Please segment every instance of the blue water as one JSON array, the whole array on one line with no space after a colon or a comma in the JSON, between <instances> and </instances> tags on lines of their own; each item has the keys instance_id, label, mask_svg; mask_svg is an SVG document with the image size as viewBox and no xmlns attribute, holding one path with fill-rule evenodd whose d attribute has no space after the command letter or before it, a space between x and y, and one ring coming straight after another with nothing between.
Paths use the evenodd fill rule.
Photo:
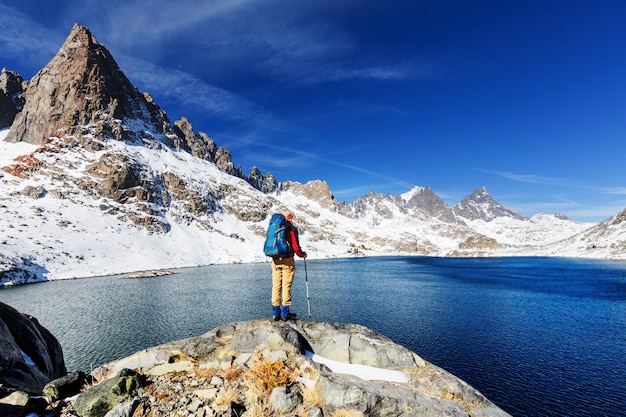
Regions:
<instances>
[{"instance_id":1,"label":"blue water","mask_svg":"<svg viewBox=\"0 0 626 417\"><path fill-rule=\"evenodd\" d=\"M307 317L306 276L308 280L312 320L358 323L372 328L467 381L506 411L516 416L626 416L626 262L597 261L547 258L456 259L422 257L391 257L307 261L306 275L303 262L299 261L294 291L294 310L302 317ZM247 265L218 265L180 270L175 275L146 279L123 279L118 276L34 284L0 290L0 300L39 319L62 342L68 370L86 370L144 348L169 341L198 335L224 323L270 316L270 264Z\"/></svg>"}]
</instances>

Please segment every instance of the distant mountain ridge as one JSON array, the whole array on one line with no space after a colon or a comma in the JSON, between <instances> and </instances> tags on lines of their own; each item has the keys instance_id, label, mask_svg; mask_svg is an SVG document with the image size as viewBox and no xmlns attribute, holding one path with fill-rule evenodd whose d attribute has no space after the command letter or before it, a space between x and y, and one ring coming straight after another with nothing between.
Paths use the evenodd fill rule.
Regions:
<instances>
[{"instance_id":1,"label":"distant mountain ridge","mask_svg":"<svg viewBox=\"0 0 626 417\"><path fill-rule=\"evenodd\" d=\"M460 217L471 220L479 220L490 221L499 217L509 217L514 219L523 220L526 218L511 210L507 209L495 200L487 191L484 187L479 187L472 192L472 194L466 197L453 208L454 213Z\"/></svg>"},{"instance_id":2,"label":"distant mountain ridge","mask_svg":"<svg viewBox=\"0 0 626 417\"><path fill-rule=\"evenodd\" d=\"M168 268L217 263L266 261L260 249L270 214L288 208L294 212L303 235L302 242L311 257L382 255L479 256L534 255L584 256L625 259L623 222L602 228L598 225L577 223L559 215L539 215L527 218L502 206L482 186L451 208L426 185L396 196L371 192L349 203L337 202L326 182L318 180L303 184L288 181L280 182L270 173L263 173L255 166L247 176L233 162L228 149L219 147L203 132L196 133L186 117L171 124L166 114L147 93L140 93L123 74L106 48L84 27L76 24L56 56L29 81L5 69L0 76L0 124L0 145L0 228L6 236L0 243L0 282L16 282L119 273L156 268ZM603 241L583 247L581 234L596 228Z\"/></svg>"}]
</instances>

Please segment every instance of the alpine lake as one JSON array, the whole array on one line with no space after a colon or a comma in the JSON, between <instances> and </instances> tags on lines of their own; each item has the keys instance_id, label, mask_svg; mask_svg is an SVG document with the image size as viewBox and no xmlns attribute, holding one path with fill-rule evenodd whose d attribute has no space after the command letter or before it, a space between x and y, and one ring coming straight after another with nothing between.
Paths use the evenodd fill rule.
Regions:
<instances>
[{"instance_id":1,"label":"alpine lake","mask_svg":"<svg viewBox=\"0 0 626 417\"><path fill-rule=\"evenodd\" d=\"M491 258L469 259L421 257L376 257L322 260L297 260L292 309L301 319L307 319L310 305L311 320L357 323L368 327L407 347L425 359L453 373L479 390L495 403L514 416L626 416L626 262L554 258ZM89 371L97 366L158 344L199 335L225 323L271 317L270 294L271 284L269 263L216 265L176 270L174 275L132 279L116 276L46 282L0 289L0 301L37 318L61 342L68 371L79 370Z\"/></svg>"}]
</instances>

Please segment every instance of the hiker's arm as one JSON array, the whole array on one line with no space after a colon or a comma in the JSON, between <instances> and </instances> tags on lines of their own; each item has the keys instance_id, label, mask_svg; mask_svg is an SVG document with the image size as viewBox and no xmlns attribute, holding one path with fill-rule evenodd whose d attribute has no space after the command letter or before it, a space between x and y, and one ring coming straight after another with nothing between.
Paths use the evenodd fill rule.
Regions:
<instances>
[{"instance_id":1,"label":"hiker's arm","mask_svg":"<svg viewBox=\"0 0 626 417\"><path fill-rule=\"evenodd\" d=\"M300 246L299 241L297 229L296 229L292 227L290 231L290 235L292 246L293 249L295 254L300 257L306 259L307 255L307 253L303 251L302 250Z\"/></svg>"}]
</instances>

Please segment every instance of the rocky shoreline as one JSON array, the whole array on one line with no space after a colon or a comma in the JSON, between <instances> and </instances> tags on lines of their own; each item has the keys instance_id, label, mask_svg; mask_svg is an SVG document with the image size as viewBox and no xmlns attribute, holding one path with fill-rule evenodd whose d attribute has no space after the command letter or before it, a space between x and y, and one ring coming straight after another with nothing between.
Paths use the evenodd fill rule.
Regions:
<instances>
[{"instance_id":1,"label":"rocky shoreline","mask_svg":"<svg viewBox=\"0 0 626 417\"><path fill-rule=\"evenodd\" d=\"M177 341L150 348L97 368L88 376L81 373L71 373L51 381L42 389L44 401L35 392L7 386L4 376L5 364L0 363L0 414L8 416L117 417L146 416L241 417L286 416L326 417L391 416L505 417L509 416L474 388L445 370L425 361L416 354L371 330L360 325L299 320L278 323L268 319L225 324L197 337ZM21 400L15 401L19 392Z\"/></svg>"}]
</instances>

